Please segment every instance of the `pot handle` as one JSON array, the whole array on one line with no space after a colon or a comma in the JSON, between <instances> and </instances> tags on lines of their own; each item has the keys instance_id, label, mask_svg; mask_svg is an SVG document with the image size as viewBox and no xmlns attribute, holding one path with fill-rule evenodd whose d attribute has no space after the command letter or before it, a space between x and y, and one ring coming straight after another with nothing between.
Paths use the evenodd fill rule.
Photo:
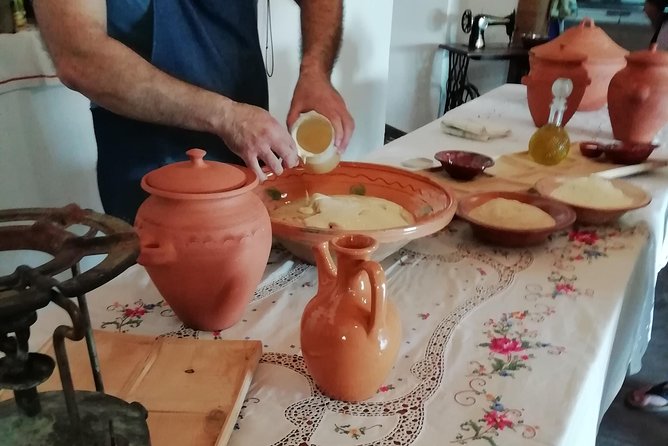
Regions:
<instances>
[{"instance_id":1,"label":"pot handle","mask_svg":"<svg viewBox=\"0 0 668 446\"><path fill-rule=\"evenodd\" d=\"M371 322L367 332L370 337L378 337L378 331L385 327L386 311L386 289L385 274L380 264L374 261L366 261L362 264L362 268L368 275L371 287Z\"/></svg>"},{"instance_id":2,"label":"pot handle","mask_svg":"<svg viewBox=\"0 0 668 446\"><path fill-rule=\"evenodd\" d=\"M521 84L527 86L528 86L530 79L528 75L524 75L526 76L522 76L521 80Z\"/></svg>"},{"instance_id":3,"label":"pot handle","mask_svg":"<svg viewBox=\"0 0 668 446\"><path fill-rule=\"evenodd\" d=\"M137 259L137 263L143 266L157 266L172 263L176 260L176 251L174 247L171 243L166 243L162 244L158 243L148 243L140 246L140 253Z\"/></svg>"},{"instance_id":4,"label":"pot handle","mask_svg":"<svg viewBox=\"0 0 668 446\"><path fill-rule=\"evenodd\" d=\"M650 87L645 85L635 90L632 96L634 102L638 104L646 101L650 96Z\"/></svg>"}]
</instances>

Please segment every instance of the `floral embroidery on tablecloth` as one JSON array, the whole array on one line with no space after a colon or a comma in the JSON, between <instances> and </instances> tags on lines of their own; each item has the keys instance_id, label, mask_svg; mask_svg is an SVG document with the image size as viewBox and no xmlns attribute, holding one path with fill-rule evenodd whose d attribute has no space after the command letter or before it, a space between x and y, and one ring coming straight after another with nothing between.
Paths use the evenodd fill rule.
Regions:
<instances>
[{"instance_id":1,"label":"floral embroidery on tablecloth","mask_svg":"<svg viewBox=\"0 0 668 446\"><path fill-rule=\"evenodd\" d=\"M635 235L636 231L641 231L641 228L630 228L622 230L615 226L602 226L598 227L583 227L560 233L560 238L567 242L550 249L551 254L554 256L554 265L558 270L567 271L573 271L577 263L584 262L591 263L598 259L608 257L610 252L622 250L626 248L627 244L624 239L630 236Z\"/></svg>"},{"instance_id":2,"label":"floral embroidery on tablecloth","mask_svg":"<svg viewBox=\"0 0 668 446\"><path fill-rule=\"evenodd\" d=\"M379 387L376 393L386 393L392 390L395 390L395 386L392 384L389 384Z\"/></svg>"},{"instance_id":3,"label":"floral embroidery on tablecloth","mask_svg":"<svg viewBox=\"0 0 668 446\"><path fill-rule=\"evenodd\" d=\"M483 395L486 406L481 409L481 416L476 419L469 419L460 424L460 431L450 443L464 445L474 442L481 441L487 442L491 446L497 446L496 439L503 431L519 434L526 439L534 438L539 427L525 424L523 417L523 410L508 408L502 402L502 397L486 391L487 382L481 378L475 378L469 382L469 389L456 393L455 400L463 406L473 406Z\"/></svg>"},{"instance_id":4,"label":"floral embroidery on tablecloth","mask_svg":"<svg viewBox=\"0 0 668 446\"><path fill-rule=\"evenodd\" d=\"M107 307L107 311L119 314L112 320L103 322L100 327L103 329L110 327L114 327L118 332L125 333L134 328L137 328L143 323L145 315L158 311L161 316L168 317L173 317L173 311L169 307L164 300L154 303L144 303L141 299L131 304L123 304L115 302Z\"/></svg>"},{"instance_id":5,"label":"floral embroidery on tablecloth","mask_svg":"<svg viewBox=\"0 0 668 446\"><path fill-rule=\"evenodd\" d=\"M614 226L602 226L593 228L587 227L562 232L552 241L561 242L558 246L550 247L549 252L554 256L553 269L547 279L551 286L547 287L540 284L530 284L526 286L527 295L525 296L527 300L535 301L541 298L547 298L554 299L566 297L570 298L589 297L594 296L594 289L582 289L576 285L578 278L573 272L578 264L582 262L592 263L598 259L607 258L610 252L622 250L628 246L624 238L635 234L637 228L622 230Z\"/></svg>"},{"instance_id":6,"label":"floral embroidery on tablecloth","mask_svg":"<svg viewBox=\"0 0 668 446\"><path fill-rule=\"evenodd\" d=\"M430 313L426 312L428 313L418 313L417 316L422 320L427 320L429 318L430 314Z\"/></svg>"},{"instance_id":7,"label":"floral embroidery on tablecloth","mask_svg":"<svg viewBox=\"0 0 668 446\"><path fill-rule=\"evenodd\" d=\"M334 432L341 434L346 435L356 440L365 435L366 435L366 432L374 428L382 428L382 424L377 424L370 426L353 427L349 424L341 425L334 424Z\"/></svg>"},{"instance_id":8,"label":"floral embroidery on tablecloth","mask_svg":"<svg viewBox=\"0 0 668 446\"><path fill-rule=\"evenodd\" d=\"M553 307L539 306L539 311L532 311L526 310L504 313L497 319L490 319L484 323L486 329L483 333L487 336L487 341L478 344L479 347L488 349L488 364L480 361L470 361L474 368L471 373L472 376L485 376L490 377L496 375L503 377L515 377L515 373L522 369L531 370L530 361L535 358L535 351L545 349L550 354L560 354L565 351L565 347L555 346L549 343L537 340L538 334L538 329L531 329L527 326L529 322L537 324L543 322L546 316L552 315L555 311Z\"/></svg>"},{"instance_id":9,"label":"floral embroidery on tablecloth","mask_svg":"<svg viewBox=\"0 0 668 446\"><path fill-rule=\"evenodd\" d=\"M501 401L502 395L489 393L485 387L496 377L515 377L518 373L531 371L530 363L536 356L537 351L544 350L549 354L561 355L566 349L537 339L539 331L528 323L539 324L556 312L555 307L537 304L536 311L526 310L504 313L497 319L491 318L485 322L487 340L476 345L488 350L487 361L475 360L470 362L473 368L469 376L475 376L469 383L469 389L458 392L454 395L455 402L463 406L475 406L485 395L485 406L481 407L481 417L468 419L460 424L460 431L451 443L464 445L482 440L492 446L497 446L496 439L504 432L521 432L522 438L534 438L539 427L525 424L523 420L523 410L505 408ZM628 248L625 239L647 231L643 226L621 230L613 225L593 228L579 228L551 236L547 251L553 255L553 268L546 280L549 285L537 284L527 285L525 299L536 302L539 298L559 299L564 297L573 298L584 296L593 297L593 289L583 289L577 286L578 276L573 273L577 264L583 262L592 263L599 259L608 257L609 252Z\"/></svg>"}]
</instances>

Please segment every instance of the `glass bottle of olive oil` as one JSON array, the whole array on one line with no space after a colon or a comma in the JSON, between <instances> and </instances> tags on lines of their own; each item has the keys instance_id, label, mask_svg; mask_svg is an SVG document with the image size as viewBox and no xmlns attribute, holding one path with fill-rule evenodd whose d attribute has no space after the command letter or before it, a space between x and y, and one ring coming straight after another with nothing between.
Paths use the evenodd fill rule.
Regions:
<instances>
[{"instance_id":1,"label":"glass bottle of olive oil","mask_svg":"<svg viewBox=\"0 0 668 446\"><path fill-rule=\"evenodd\" d=\"M572 80L565 78L558 78L552 85L553 100L550 107L550 112L548 123L536 130L529 142L529 154L534 161L540 164L547 165L555 165L562 161L567 157L570 147L570 141L568 133L562 126L563 117L566 107L566 101L572 91L573 87Z\"/></svg>"}]
</instances>

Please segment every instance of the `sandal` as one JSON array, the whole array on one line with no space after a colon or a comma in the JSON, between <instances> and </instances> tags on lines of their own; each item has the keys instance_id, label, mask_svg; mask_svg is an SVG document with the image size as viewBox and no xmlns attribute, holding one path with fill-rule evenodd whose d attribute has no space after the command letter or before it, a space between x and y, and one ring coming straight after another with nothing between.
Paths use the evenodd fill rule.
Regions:
<instances>
[{"instance_id":1,"label":"sandal","mask_svg":"<svg viewBox=\"0 0 668 446\"><path fill-rule=\"evenodd\" d=\"M629 393L625 400L626 405L631 408L648 412L653 412L668 411L668 381L654 385L637 389Z\"/></svg>"}]
</instances>

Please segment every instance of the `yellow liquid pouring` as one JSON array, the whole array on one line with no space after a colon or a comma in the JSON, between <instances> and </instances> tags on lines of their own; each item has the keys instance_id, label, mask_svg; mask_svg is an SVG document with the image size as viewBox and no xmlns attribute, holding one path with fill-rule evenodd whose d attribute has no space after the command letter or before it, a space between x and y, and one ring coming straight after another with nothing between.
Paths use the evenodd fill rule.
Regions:
<instances>
[{"instance_id":1,"label":"yellow liquid pouring","mask_svg":"<svg viewBox=\"0 0 668 446\"><path fill-rule=\"evenodd\" d=\"M331 127L328 122L317 118L315 119L308 119L301 123L298 128L296 134L296 139L299 146L306 151L313 154L319 154L325 151L329 146L333 136Z\"/></svg>"}]
</instances>

